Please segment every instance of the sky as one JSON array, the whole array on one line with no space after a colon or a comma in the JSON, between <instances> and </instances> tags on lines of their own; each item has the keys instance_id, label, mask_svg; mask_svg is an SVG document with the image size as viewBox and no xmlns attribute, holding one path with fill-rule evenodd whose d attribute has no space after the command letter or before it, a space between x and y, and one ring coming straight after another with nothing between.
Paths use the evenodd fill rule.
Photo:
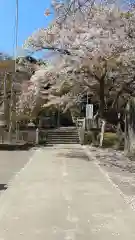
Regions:
<instances>
[{"instance_id":1,"label":"sky","mask_svg":"<svg viewBox=\"0 0 135 240\"><path fill-rule=\"evenodd\" d=\"M45 17L44 14L46 8L47 10L50 6L51 0L18 0L19 2L19 21L18 42L18 46L20 46L21 47L25 40L37 29L41 27L46 27L51 21L53 15L48 16L50 17ZM14 49L14 41L15 33L14 35L15 15L15 6L16 0L0 0L0 52L3 52L8 54L13 55ZM129 0L121 0L121 2L129 2ZM130 0L130 2L135 2L134 0Z\"/></svg>"},{"instance_id":2,"label":"sky","mask_svg":"<svg viewBox=\"0 0 135 240\"><path fill-rule=\"evenodd\" d=\"M44 15L45 9L48 9L50 5L51 1L52 0L37 0L39 1L33 0L19 0L19 11L18 42L18 46L20 46L21 47L25 40L37 29L41 27L45 27L51 22L52 16L46 17ZM14 35L15 17L15 4L16 0L0 0L0 52L3 52L8 54L13 55L14 50L14 41L15 33Z\"/></svg>"}]
</instances>

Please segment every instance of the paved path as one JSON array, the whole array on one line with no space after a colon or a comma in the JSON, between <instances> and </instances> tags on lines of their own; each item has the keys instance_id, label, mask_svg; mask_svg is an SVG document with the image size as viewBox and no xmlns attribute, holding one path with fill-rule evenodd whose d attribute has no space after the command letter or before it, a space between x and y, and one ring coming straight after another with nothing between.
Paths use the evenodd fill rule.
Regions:
<instances>
[{"instance_id":1,"label":"paved path","mask_svg":"<svg viewBox=\"0 0 135 240\"><path fill-rule=\"evenodd\" d=\"M0 193L1 195L1 190L3 190L3 186L7 184L8 184L9 180L22 168L23 168L25 164L29 161L30 156L32 155L33 151L29 150L31 151L0 151Z\"/></svg>"},{"instance_id":2,"label":"paved path","mask_svg":"<svg viewBox=\"0 0 135 240\"><path fill-rule=\"evenodd\" d=\"M92 161L88 161L83 151L80 146L75 145L67 149L62 146L55 149L51 148L46 148L38 150L30 161L15 179L10 184L8 190L4 192L0 198L0 240L75 240L107 240L118 239L125 240L129 239L131 240L135 239L135 214L125 202L118 192L105 177L96 165Z\"/></svg>"}]
</instances>

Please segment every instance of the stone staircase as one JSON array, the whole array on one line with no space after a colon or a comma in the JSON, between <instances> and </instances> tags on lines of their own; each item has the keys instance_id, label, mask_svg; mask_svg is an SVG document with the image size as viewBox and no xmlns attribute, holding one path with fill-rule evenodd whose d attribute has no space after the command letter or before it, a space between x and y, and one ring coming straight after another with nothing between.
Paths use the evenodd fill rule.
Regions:
<instances>
[{"instance_id":1,"label":"stone staircase","mask_svg":"<svg viewBox=\"0 0 135 240\"><path fill-rule=\"evenodd\" d=\"M47 144L75 144L79 143L79 137L78 132L76 127L60 127L62 128L48 130L47 135Z\"/></svg>"}]
</instances>

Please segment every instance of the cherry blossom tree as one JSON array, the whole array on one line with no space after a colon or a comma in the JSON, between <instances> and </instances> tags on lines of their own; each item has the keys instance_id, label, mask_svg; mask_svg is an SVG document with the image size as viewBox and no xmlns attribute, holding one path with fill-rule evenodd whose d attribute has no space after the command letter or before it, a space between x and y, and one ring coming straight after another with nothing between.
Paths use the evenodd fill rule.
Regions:
<instances>
[{"instance_id":1,"label":"cherry blossom tree","mask_svg":"<svg viewBox=\"0 0 135 240\"><path fill-rule=\"evenodd\" d=\"M134 92L129 89L134 82L135 44L135 34L134 36L135 28L135 19L134 8L129 11L124 12L114 5L113 6L104 4L93 4L92 6L85 8L83 15L80 10L74 11L67 15L66 16L62 23L58 21L60 12L57 17L47 29L42 28L33 33L25 43L25 48L30 48L36 51L46 49L59 51L60 57L54 57L52 60L53 69L50 80L51 82L53 78L53 89L49 90L54 92L54 88L61 89L61 80L64 84L67 80L70 87L69 88L69 92L59 97L59 101L57 94L53 92L54 96L49 100L57 98L56 102L71 103L77 103L78 95L88 90L93 94L97 94L100 106L99 110L101 119L104 119L105 106L110 99L114 98L110 107L115 107L125 92L131 96ZM62 4L59 8L62 13ZM36 92L35 96L39 94L39 92Z\"/></svg>"}]
</instances>

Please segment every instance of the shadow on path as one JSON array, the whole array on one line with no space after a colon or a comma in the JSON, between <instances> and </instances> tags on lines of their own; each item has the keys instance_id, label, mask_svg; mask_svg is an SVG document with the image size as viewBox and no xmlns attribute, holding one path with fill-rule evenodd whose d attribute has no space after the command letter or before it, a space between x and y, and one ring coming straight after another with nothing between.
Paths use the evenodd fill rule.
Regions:
<instances>
[{"instance_id":1,"label":"shadow on path","mask_svg":"<svg viewBox=\"0 0 135 240\"><path fill-rule=\"evenodd\" d=\"M68 158L76 159L80 160L84 160L89 161L89 160L84 151L82 150L76 149L72 149L74 150L70 150L66 153L59 153L58 156L63 157L61 156Z\"/></svg>"}]
</instances>

